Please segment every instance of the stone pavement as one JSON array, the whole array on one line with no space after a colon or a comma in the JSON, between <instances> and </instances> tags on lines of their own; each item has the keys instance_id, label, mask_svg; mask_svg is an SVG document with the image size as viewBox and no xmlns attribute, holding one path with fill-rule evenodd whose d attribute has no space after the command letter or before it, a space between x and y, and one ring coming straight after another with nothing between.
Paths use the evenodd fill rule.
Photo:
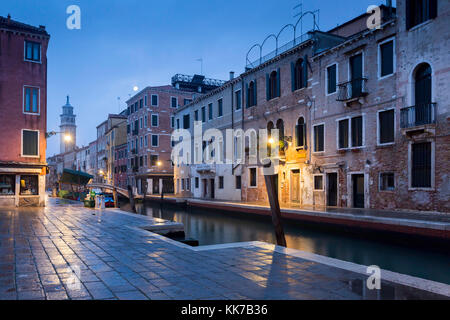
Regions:
<instances>
[{"instance_id":1,"label":"stone pavement","mask_svg":"<svg viewBox=\"0 0 450 320\"><path fill-rule=\"evenodd\" d=\"M296 256L295 250L288 254L270 247L253 243L192 248L142 229L156 223L161 226L164 222L147 217L125 213L116 209L107 209L101 213L64 200L49 199L49 206L45 208L0 209L0 299L187 299L429 299L450 298L450 286L414 278L417 283L424 283L423 287L438 287L439 294L391 282L382 282L381 290L368 290L365 285L366 275Z\"/></svg>"}]
</instances>

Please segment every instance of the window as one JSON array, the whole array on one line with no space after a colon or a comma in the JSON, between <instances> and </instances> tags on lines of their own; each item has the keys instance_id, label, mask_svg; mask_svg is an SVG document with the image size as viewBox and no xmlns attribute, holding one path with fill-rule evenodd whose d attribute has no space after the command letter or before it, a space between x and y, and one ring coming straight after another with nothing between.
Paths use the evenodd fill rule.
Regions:
<instances>
[{"instance_id":1,"label":"window","mask_svg":"<svg viewBox=\"0 0 450 320\"><path fill-rule=\"evenodd\" d=\"M22 156L29 157L38 157L39 155L39 131L26 130L22 130Z\"/></svg>"},{"instance_id":2,"label":"window","mask_svg":"<svg viewBox=\"0 0 450 320\"><path fill-rule=\"evenodd\" d=\"M223 176L219 176L219 189L223 189L224 187L224 178Z\"/></svg>"},{"instance_id":3,"label":"window","mask_svg":"<svg viewBox=\"0 0 450 320\"><path fill-rule=\"evenodd\" d=\"M349 119L344 119L339 121L338 122L338 149L345 149L349 147L349 134L348 136L349 128Z\"/></svg>"},{"instance_id":4,"label":"window","mask_svg":"<svg viewBox=\"0 0 450 320\"><path fill-rule=\"evenodd\" d=\"M249 186L252 187L257 187L257 173L256 168L249 168Z\"/></svg>"},{"instance_id":5,"label":"window","mask_svg":"<svg viewBox=\"0 0 450 320\"><path fill-rule=\"evenodd\" d=\"M292 91L295 91L302 88L306 88L307 86L307 80L308 76L307 71L307 58L305 55L304 59L299 59L294 63L293 61L291 64L291 75Z\"/></svg>"},{"instance_id":6,"label":"window","mask_svg":"<svg viewBox=\"0 0 450 320\"><path fill-rule=\"evenodd\" d=\"M177 129L178 129L182 128L180 126L180 119L176 119L177 126L176 124Z\"/></svg>"},{"instance_id":7,"label":"window","mask_svg":"<svg viewBox=\"0 0 450 320\"><path fill-rule=\"evenodd\" d=\"M335 64L328 67L327 66L326 76L327 80L326 78L327 94L329 95L337 92L337 64Z\"/></svg>"},{"instance_id":8,"label":"window","mask_svg":"<svg viewBox=\"0 0 450 320\"><path fill-rule=\"evenodd\" d=\"M190 178L186 178L186 191L189 191L190 189Z\"/></svg>"},{"instance_id":9,"label":"window","mask_svg":"<svg viewBox=\"0 0 450 320\"><path fill-rule=\"evenodd\" d=\"M247 108L258 105L257 104L257 96L256 79L255 81L251 81L248 85L246 83L247 91Z\"/></svg>"},{"instance_id":10,"label":"window","mask_svg":"<svg viewBox=\"0 0 450 320\"><path fill-rule=\"evenodd\" d=\"M199 187L199 178L197 177L195 177L195 188L198 189Z\"/></svg>"},{"instance_id":11,"label":"window","mask_svg":"<svg viewBox=\"0 0 450 320\"><path fill-rule=\"evenodd\" d=\"M39 88L29 87L24 87L24 100L23 98L24 104L23 111L26 113L39 113Z\"/></svg>"},{"instance_id":12,"label":"window","mask_svg":"<svg viewBox=\"0 0 450 320\"><path fill-rule=\"evenodd\" d=\"M412 144L412 169L411 174L412 178L412 182L411 186L414 188L431 188L431 142L426 142L424 143L416 143Z\"/></svg>"},{"instance_id":13,"label":"window","mask_svg":"<svg viewBox=\"0 0 450 320\"><path fill-rule=\"evenodd\" d=\"M433 19L437 17L437 0L406 0L406 29L409 30L415 26L427 21Z\"/></svg>"},{"instance_id":14,"label":"window","mask_svg":"<svg viewBox=\"0 0 450 320\"><path fill-rule=\"evenodd\" d=\"M185 98L184 101L184 105L190 104L192 101L192 99L189 99Z\"/></svg>"},{"instance_id":15,"label":"window","mask_svg":"<svg viewBox=\"0 0 450 320\"><path fill-rule=\"evenodd\" d=\"M300 117L297 122L296 129L296 146L300 148L301 147L306 147L306 125L303 117Z\"/></svg>"},{"instance_id":16,"label":"window","mask_svg":"<svg viewBox=\"0 0 450 320\"><path fill-rule=\"evenodd\" d=\"M159 145L159 136L157 135L151 135L152 143L152 147L158 147Z\"/></svg>"},{"instance_id":17,"label":"window","mask_svg":"<svg viewBox=\"0 0 450 320\"><path fill-rule=\"evenodd\" d=\"M195 110L194 113L194 121L199 121L199 114L198 110Z\"/></svg>"},{"instance_id":18,"label":"window","mask_svg":"<svg viewBox=\"0 0 450 320\"><path fill-rule=\"evenodd\" d=\"M143 165L143 156L140 156L139 159L139 163L141 168Z\"/></svg>"},{"instance_id":19,"label":"window","mask_svg":"<svg viewBox=\"0 0 450 320\"><path fill-rule=\"evenodd\" d=\"M218 102L218 117L222 117L223 115L223 99L219 99Z\"/></svg>"},{"instance_id":20,"label":"window","mask_svg":"<svg viewBox=\"0 0 450 320\"><path fill-rule=\"evenodd\" d=\"M181 190L184 190L185 188L185 179L181 179Z\"/></svg>"},{"instance_id":21,"label":"window","mask_svg":"<svg viewBox=\"0 0 450 320\"><path fill-rule=\"evenodd\" d=\"M140 126L139 126L141 130L143 127L143 120L142 116L139 120L139 122Z\"/></svg>"},{"instance_id":22,"label":"window","mask_svg":"<svg viewBox=\"0 0 450 320\"><path fill-rule=\"evenodd\" d=\"M241 90L239 90L235 92L235 98L236 110L240 110L241 108Z\"/></svg>"},{"instance_id":23,"label":"window","mask_svg":"<svg viewBox=\"0 0 450 320\"><path fill-rule=\"evenodd\" d=\"M139 109L142 109L143 105L143 99L140 99L139 102Z\"/></svg>"},{"instance_id":24,"label":"window","mask_svg":"<svg viewBox=\"0 0 450 320\"><path fill-rule=\"evenodd\" d=\"M144 97L144 105L147 106L148 106L148 98L146 94Z\"/></svg>"},{"instance_id":25,"label":"window","mask_svg":"<svg viewBox=\"0 0 450 320\"><path fill-rule=\"evenodd\" d=\"M37 62L40 62L41 60L41 44L39 43L29 41L25 41L25 60Z\"/></svg>"},{"instance_id":26,"label":"window","mask_svg":"<svg viewBox=\"0 0 450 320\"><path fill-rule=\"evenodd\" d=\"M158 155L150 155L150 165L153 166L157 166L158 160Z\"/></svg>"},{"instance_id":27,"label":"window","mask_svg":"<svg viewBox=\"0 0 450 320\"><path fill-rule=\"evenodd\" d=\"M0 175L0 194L3 195L13 195L15 194L15 190L16 180L15 175Z\"/></svg>"},{"instance_id":28,"label":"window","mask_svg":"<svg viewBox=\"0 0 450 320\"><path fill-rule=\"evenodd\" d=\"M152 127L158 127L159 125L159 116L156 114L152 114L151 117L151 121Z\"/></svg>"},{"instance_id":29,"label":"window","mask_svg":"<svg viewBox=\"0 0 450 320\"><path fill-rule=\"evenodd\" d=\"M140 137L140 148L144 147L143 146L143 137Z\"/></svg>"},{"instance_id":30,"label":"window","mask_svg":"<svg viewBox=\"0 0 450 320\"><path fill-rule=\"evenodd\" d=\"M323 175L315 175L314 178L314 190L317 191L322 191L324 189L323 186Z\"/></svg>"},{"instance_id":31,"label":"window","mask_svg":"<svg viewBox=\"0 0 450 320\"><path fill-rule=\"evenodd\" d=\"M380 173L380 187L379 187L381 191L391 191L395 189L395 186L394 173Z\"/></svg>"},{"instance_id":32,"label":"window","mask_svg":"<svg viewBox=\"0 0 450 320\"><path fill-rule=\"evenodd\" d=\"M173 108L177 108L178 104L178 99L175 97L171 97L171 107Z\"/></svg>"},{"instance_id":33,"label":"window","mask_svg":"<svg viewBox=\"0 0 450 320\"><path fill-rule=\"evenodd\" d=\"M280 69L276 70L278 71L274 71L269 74L266 74L266 88L267 100L270 100L276 97L280 97Z\"/></svg>"},{"instance_id":34,"label":"window","mask_svg":"<svg viewBox=\"0 0 450 320\"><path fill-rule=\"evenodd\" d=\"M324 124L322 124L314 126L314 152L323 152L324 150Z\"/></svg>"},{"instance_id":35,"label":"window","mask_svg":"<svg viewBox=\"0 0 450 320\"><path fill-rule=\"evenodd\" d=\"M351 119L351 133L352 147L358 147L363 146L363 133L362 120L362 116L358 116Z\"/></svg>"},{"instance_id":36,"label":"window","mask_svg":"<svg viewBox=\"0 0 450 320\"><path fill-rule=\"evenodd\" d=\"M213 104L211 103L209 104L208 105L208 120L212 120L213 118Z\"/></svg>"},{"instance_id":37,"label":"window","mask_svg":"<svg viewBox=\"0 0 450 320\"><path fill-rule=\"evenodd\" d=\"M201 110L202 120L203 124L206 120L206 108L203 106Z\"/></svg>"},{"instance_id":38,"label":"window","mask_svg":"<svg viewBox=\"0 0 450 320\"><path fill-rule=\"evenodd\" d=\"M394 40L387 40L379 45L379 77L385 77L394 73Z\"/></svg>"},{"instance_id":39,"label":"window","mask_svg":"<svg viewBox=\"0 0 450 320\"><path fill-rule=\"evenodd\" d=\"M235 188L237 189L241 189L241 176L239 175L235 177Z\"/></svg>"},{"instance_id":40,"label":"window","mask_svg":"<svg viewBox=\"0 0 450 320\"><path fill-rule=\"evenodd\" d=\"M378 126L379 134L379 139L378 143L381 144L393 143L394 141L394 127L395 123L394 116L394 110L392 109L393 110L382 111L378 113L378 118L379 122Z\"/></svg>"},{"instance_id":41,"label":"window","mask_svg":"<svg viewBox=\"0 0 450 320\"><path fill-rule=\"evenodd\" d=\"M21 175L20 178L20 195L37 195L39 194L38 183L38 176L36 175Z\"/></svg>"},{"instance_id":42,"label":"window","mask_svg":"<svg viewBox=\"0 0 450 320\"><path fill-rule=\"evenodd\" d=\"M175 117L173 116L171 116L170 120L171 118L171 128L175 128Z\"/></svg>"},{"instance_id":43,"label":"window","mask_svg":"<svg viewBox=\"0 0 450 320\"><path fill-rule=\"evenodd\" d=\"M152 94L151 97L151 105L154 106L158 106L158 95Z\"/></svg>"},{"instance_id":44,"label":"window","mask_svg":"<svg viewBox=\"0 0 450 320\"><path fill-rule=\"evenodd\" d=\"M148 117L147 116L148 115L144 116L144 127L148 127Z\"/></svg>"},{"instance_id":45,"label":"window","mask_svg":"<svg viewBox=\"0 0 450 320\"><path fill-rule=\"evenodd\" d=\"M144 138L144 144L146 148L148 145L148 137L146 134Z\"/></svg>"},{"instance_id":46,"label":"window","mask_svg":"<svg viewBox=\"0 0 450 320\"><path fill-rule=\"evenodd\" d=\"M190 115L188 114L184 115L183 116L183 129L189 129L190 127Z\"/></svg>"}]
</instances>

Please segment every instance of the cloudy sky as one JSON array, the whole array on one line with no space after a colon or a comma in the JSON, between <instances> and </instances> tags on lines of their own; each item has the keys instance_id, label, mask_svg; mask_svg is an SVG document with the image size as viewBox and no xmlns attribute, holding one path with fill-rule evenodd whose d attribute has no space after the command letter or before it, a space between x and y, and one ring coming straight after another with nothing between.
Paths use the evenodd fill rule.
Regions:
<instances>
[{"instance_id":1,"label":"cloudy sky","mask_svg":"<svg viewBox=\"0 0 450 320\"><path fill-rule=\"evenodd\" d=\"M261 42L269 33L277 33L285 24L297 22L293 15L300 11L293 9L301 0L166 0L162 1L150 0L1 0L0 15L5 16L10 13L13 19L33 25L45 25L51 37L48 53L48 130L57 130L62 106L65 102L65 96L69 94L77 116L77 135L78 145L85 145L96 138L96 126L106 119L107 115L125 107L125 103L134 86L141 88L150 85L161 85L170 84L171 76L177 73L191 74L200 73L200 63L196 59L203 58L203 73L208 77L226 80L229 76L229 71L234 71L238 74L244 70L246 53L253 44ZM380 5L384 0L303 0L304 10L320 10L320 29L325 31L366 11L368 5ZM74 4L81 8L81 30L68 30L66 26L67 7ZM59 137L52 137L48 142L47 156L59 153ZM304 30L311 29L311 18L304 22ZM274 43L268 43L265 53L274 50ZM287 42L291 35L287 32L279 42Z\"/></svg>"}]
</instances>

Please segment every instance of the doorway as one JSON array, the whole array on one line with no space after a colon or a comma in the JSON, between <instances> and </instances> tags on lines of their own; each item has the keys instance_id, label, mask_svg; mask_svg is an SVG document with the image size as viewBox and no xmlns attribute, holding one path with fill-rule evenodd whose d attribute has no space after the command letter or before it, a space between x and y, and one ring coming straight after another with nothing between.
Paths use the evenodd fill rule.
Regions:
<instances>
[{"instance_id":1,"label":"doorway","mask_svg":"<svg viewBox=\"0 0 450 320\"><path fill-rule=\"evenodd\" d=\"M338 186L338 181L337 173L327 173L327 206L337 206Z\"/></svg>"},{"instance_id":2,"label":"doorway","mask_svg":"<svg viewBox=\"0 0 450 320\"><path fill-rule=\"evenodd\" d=\"M353 193L353 207L358 208L364 208L365 199L364 198L364 175L362 174L354 174L356 175L352 175Z\"/></svg>"},{"instance_id":3,"label":"doorway","mask_svg":"<svg viewBox=\"0 0 450 320\"><path fill-rule=\"evenodd\" d=\"M350 57L351 85L351 94L352 94L351 98L356 98L361 96L362 90L363 65L363 57L361 52L360 54Z\"/></svg>"},{"instance_id":4,"label":"doorway","mask_svg":"<svg viewBox=\"0 0 450 320\"><path fill-rule=\"evenodd\" d=\"M211 199L214 199L215 197L215 179L210 179L211 193L210 192Z\"/></svg>"},{"instance_id":5,"label":"doorway","mask_svg":"<svg viewBox=\"0 0 450 320\"><path fill-rule=\"evenodd\" d=\"M298 169L291 171L291 201L295 203L300 203L300 170Z\"/></svg>"},{"instance_id":6,"label":"doorway","mask_svg":"<svg viewBox=\"0 0 450 320\"><path fill-rule=\"evenodd\" d=\"M207 196L207 179L202 179L203 192L202 193L202 198L206 198Z\"/></svg>"}]
</instances>

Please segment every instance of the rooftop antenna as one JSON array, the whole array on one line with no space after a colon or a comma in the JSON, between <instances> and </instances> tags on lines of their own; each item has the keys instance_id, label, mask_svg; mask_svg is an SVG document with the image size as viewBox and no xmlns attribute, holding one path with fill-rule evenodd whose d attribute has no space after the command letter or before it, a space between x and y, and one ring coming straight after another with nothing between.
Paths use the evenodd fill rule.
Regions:
<instances>
[{"instance_id":1,"label":"rooftop antenna","mask_svg":"<svg viewBox=\"0 0 450 320\"><path fill-rule=\"evenodd\" d=\"M118 115L120 112L120 97L117 97L118 103Z\"/></svg>"},{"instance_id":2,"label":"rooftop antenna","mask_svg":"<svg viewBox=\"0 0 450 320\"><path fill-rule=\"evenodd\" d=\"M295 16L292 17L296 18L299 17L303 15L303 0L300 0L300 3L293 8L295 14L295 12L298 8L300 11L299 13L293 15ZM300 30L301 30L300 34L303 35L303 21L301 21L300 24Z\"/></svg>"},{"instance_id":3,"label":"rooftop antenna","mask_svg":"<svg viewBox=\"0 0 450 320\"><path fill-rule=\"evenodd\" d=\"M201 63L201 71L200 75L203 75L203 59L201 58L195 60L198 61Z\"/></svg>"}]
</instances>

